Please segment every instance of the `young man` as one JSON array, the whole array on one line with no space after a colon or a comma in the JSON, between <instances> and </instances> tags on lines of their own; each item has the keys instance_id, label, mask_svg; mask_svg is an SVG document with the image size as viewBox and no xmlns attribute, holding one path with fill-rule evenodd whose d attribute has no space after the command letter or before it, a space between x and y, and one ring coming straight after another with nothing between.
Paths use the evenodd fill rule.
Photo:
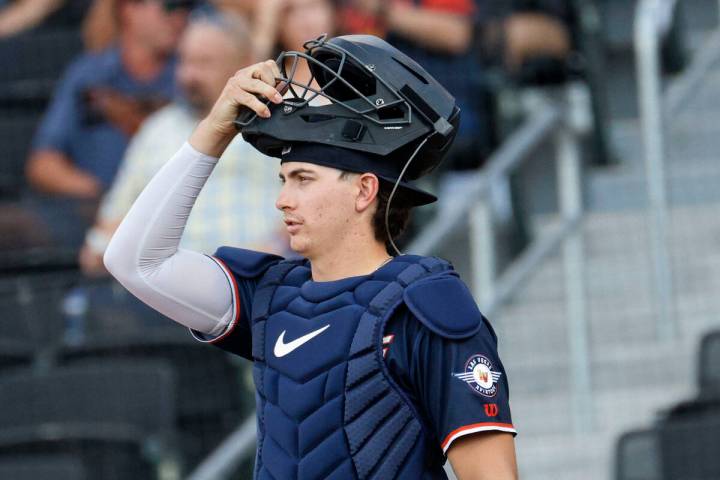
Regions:
<instances>
[{"instance_id":1,"label":"young man","mask_svg":"<svg viewBox=\"0 0 720 480\"><path fill-rule=\"evenodd\" d=\"M517 479L506 376L497 354L496 336L450 265L440 259L387 254L411 206L429 203L436 198L407 182L435 168L451 143L459 117L453 98L420 66L382 40L369 36L349 36L308 41L305 53L290 52L274 62L260 63L238 71L187 143L148 185L117 231L105 255L106 266L130 291L169 317L191 328L198 338L253 361L257 393L258 437L255 477L259 479L446 479L442 466L447 455L459 479ZM294 261L252 251L223 247L212 258L176 248L195 197L236 132L235 124L242 125L243 136L259 150L281 158L280 176L283 185L275 206L282 211L292 248L305 259ZM307 61L314 76L310 84L299 85L294 79L293 61Z\"/></svg>"}]
</instances>

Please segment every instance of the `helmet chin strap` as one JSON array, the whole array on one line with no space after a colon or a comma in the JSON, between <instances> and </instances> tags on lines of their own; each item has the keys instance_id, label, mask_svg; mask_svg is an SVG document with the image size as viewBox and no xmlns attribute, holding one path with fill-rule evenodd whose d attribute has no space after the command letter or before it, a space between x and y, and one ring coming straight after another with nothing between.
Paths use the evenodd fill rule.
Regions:
<instances>
[{"instance_id":1,"label":"helmet chin strap","mask_svg":"<svg viewBox=\"0 0 720 480\"><path fill-rule=\"evenodd\" d=\"M393 239L389 227L389 212L392 201L399 185L406 171L407 170L419 151L424 145L436 132L432 132L418 145L409 158L404 166L393 187L389 196L385 211L385 226L388 238L392 248L397 255L402 255L402 252L398 248Z\"/></svg>"}]
</instances>

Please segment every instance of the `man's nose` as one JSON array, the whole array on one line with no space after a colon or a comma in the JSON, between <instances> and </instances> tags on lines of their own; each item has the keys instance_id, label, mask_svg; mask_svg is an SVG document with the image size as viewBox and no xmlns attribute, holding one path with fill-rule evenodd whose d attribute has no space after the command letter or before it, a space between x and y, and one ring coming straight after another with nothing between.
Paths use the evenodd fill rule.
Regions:
<instances>
[{"instance_id":1,"label":"man's nose","mask_svg":"<svg viewBox=\"0 0 720 480\"><path fill-rule=\"evenodd\" d=\"M284 184L281 188L278 194L275 205L278 210L283 211L287 209L291 209L292 205L289 193L287 190L287 184Z\"/></svg>"}]
</instances>

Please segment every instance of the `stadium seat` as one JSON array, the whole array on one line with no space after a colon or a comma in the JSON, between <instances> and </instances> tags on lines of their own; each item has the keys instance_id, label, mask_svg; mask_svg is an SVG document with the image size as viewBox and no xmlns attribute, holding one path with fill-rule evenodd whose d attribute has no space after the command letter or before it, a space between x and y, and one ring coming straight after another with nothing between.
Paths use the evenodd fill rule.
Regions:
<instances>
[{"instance_id":1,"label":"stadium seat","mask_svg":"<svg viewBox=\"0 0 720 480\"><path fill-rule=\"evenodd\" d=\"M25 187L24 167L29 152L29 148L38 122L41 114L31 111L4 109L0 109L0 140L3 146L2 160L0 164L0 199L7 199L16 198Z\"/></svg>"},{"instance_id":2,"label":"stadium seat","mask_svg":"<svg viewBox=\"0 0 720 480\"><path fill-rule=\"evenodd\" d=\"M240 369L229 355L217 349L197 342L190 337L189 332L183 331L181 337L155 332L142 333L131 336L89 336L85 345L61 349L58 362L65 365L92 360L131 358L141 360L164 361L175 369L178 380L178 424L181 450L187 466L193 466L235 428L252 411L253 397L244 393Z\"/></svg>"},{"instance_id":3,"label":"stadium seat","mask_svg":"<svg viewBox=\"0 0 720 480\"><path fill-rule=\"evenodd\" d=\"M175 376L167 366L153 362L108 361L100 363L59 368L41 374L25 371L0 376L0 455L0 460L7 460L23 454L71 454L81 458L90 478L107 480L136 479L155 479L157 470L175 464L172 446L174 438L173 422L175 415Z\"/></svg>"},{"instance_id":4,"label":"stadium seat","mask_svg":"<svg viewBox=\"0 0 720 480\"><path fill-rule=\"evenodd\" d=\"M116 339L119 335L125 338L143 336L149 334L173 338L190 343L191 339L186 328L170 320L135 297L119 284L113 281L108 281L86 286L88 305L86 328L86 334L90 337L97 337L101 338L111 332Z\"/></svg>"},{"instance_id":5,"label":"stadium seat","mask_svg":"<svg viewBox=\"0 0 720 480\"><path fill-rule=\"evenodd\" d=\"M618 441L616 451L615 480L662 480L661 460L660 456L658 432L653 429L625 432Z\"/></svg>"},{"instance_id":6,"label":"stadium seat","mask_svg":"<svg viewBox=\"0 0 720 480\"><path fill-rule=\"evenodd\" d=\"M703 397L720 397L720 331L715 331L704 336L701 342L698 365L700 394Z\"/></svg>"},{"instance_id":7,"label":"stadium seat","mask_svg":"<svg viewBox=\"0 0 720 480\"><path fill-rule=\"evenodd\" d=\"M663 463L664 479L672 480L676 479L715 480L720 478L720 455L718 455L718 444L720 444L720 400L716 398L699 398L694 400L680 403L671 409L659 424L660 447Z\"/></svg>"},{"instance_id":8,"label":"stadium seat","mask_svg":"<svg viewBox=\"0 0 720 480\"><path fill-rule=\"evenodd\" d=\"M90 480L81 458L68 455L20 455L22 456L13 457L6 459L0 459L0 478L11 480Z\"/></svg>"},{"instance_id":9,"label":"stadium seat","mask_svg":"<svg viewBox=\"0 0 720 480\"><path fill-rule=\"evenodd\" d=\"M49 99L58 80L73 58L82 51L82 42L80 32L75 28L65 30L41 31L28 32L0 41L0 65L4 65L0 72L0 105L26 105L30 102L44 103Z\"/></svg>"},{"instance_id":10,"label":"stadium seat","mask_svg":"<svg viewBox=\"0 0 720 480\"><path fill-rule=\"evenodd\" d=\"M57 273L16 275L0 279L0 338L21 342L30 342L39 349L43 349L54 346L61 339L65 325L62 310L62 304L67 290L78 282L79 272L59 272Z\"/></svg>"},{"instance_id":11,"label":"stadium seat","mask_svg":"<svg viewBox=\"0 0 720 480\"><path fill-rule=\"evenodd\" d=\"M29 367L33 360L34 354L32 345L26 342L4 339L6 338L0 338L0 372L5 371L6 369L22 367Z\"/></svg>"}]
</instances>

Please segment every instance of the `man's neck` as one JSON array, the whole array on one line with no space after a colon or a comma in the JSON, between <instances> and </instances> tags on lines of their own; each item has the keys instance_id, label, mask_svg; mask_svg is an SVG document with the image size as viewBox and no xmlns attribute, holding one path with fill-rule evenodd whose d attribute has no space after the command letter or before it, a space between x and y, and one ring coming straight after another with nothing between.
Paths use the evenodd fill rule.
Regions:
<instances>
[{"instance_id":1,"label":"man's neck","mask_svg":"<svg viewBox=\"0 0 720 480\"><path fill-rule=\"evenodd\" d=\"M350 277L370 274L389 261L390 257L382 244L377 242L360 243L353 248L339 249L328 251L310 258L312 273L313 281L332 281Z\"/></svg>"},{"instance_id":2,"label":"man's neck","mask_svg":"<svg viewBox=\"0 0 720 480\"><path fill-rule=\"evenodd\" d=\"M168 56L153 50L137 40L127 35L120 37L120 49L123 66L132 77L138 80L152 80L158 76L165 66Z\"/></svg>"}]
</instances>

